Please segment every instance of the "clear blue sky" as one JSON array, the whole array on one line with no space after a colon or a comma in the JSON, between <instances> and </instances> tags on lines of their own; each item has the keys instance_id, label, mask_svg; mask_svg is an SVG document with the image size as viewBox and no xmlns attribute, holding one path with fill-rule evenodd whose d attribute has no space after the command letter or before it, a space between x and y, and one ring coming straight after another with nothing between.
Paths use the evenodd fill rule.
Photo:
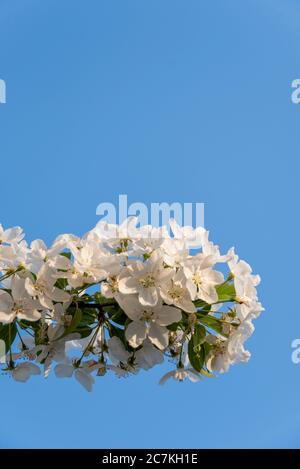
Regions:
<instances>
[{"instance_id":1,"label":"clear blue sky","mask_svg":"<svg viewBox=\"0 0 300 469\"><path fill-rule=\"evenodd\" d=\"M83 233L97 222L95 211L100 201L116 202L118 194L127 193L130 202L205 202L206 226L214 240L225 250L233 245L263 278L259 296L267 311L256 323L256 332L248 343L252 358L249 364L233 367L229 374L197 384L169 382L164 388L156 384L163 371L161 367L122 382L110 377L97 381L93 394L88 394L75 381L34 378L25 386L1 376L1 410L0 447L300 447L299 420L300 367L291 363L291 341L300 336L299 283L299 151L300 105L291 104L291 80L300 77L300 5L298 0L216 0L212 2L193 0L89 0L0 0L0 77L7 82L7 104L0 106L1 203L0 220L5 226L22 224L29 239L43 238L50 243L59 232Z\"/></svg>"}]
</instances>

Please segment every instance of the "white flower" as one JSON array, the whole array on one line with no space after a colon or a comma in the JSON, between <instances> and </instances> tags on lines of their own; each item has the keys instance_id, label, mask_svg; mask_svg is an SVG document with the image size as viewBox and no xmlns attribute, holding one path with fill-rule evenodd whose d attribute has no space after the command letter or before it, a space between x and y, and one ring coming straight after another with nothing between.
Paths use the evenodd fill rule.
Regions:
<instances>
[{"instance_id":1,"label":"white flower","mask_svg":"<svg viewBox=\"0 0 300 469\"><path fill-rule=\"evenodd\" d=\"M178 367L178 368L165 374L161 379L159 382L160 385L165 384L165 382L172 378L177 381L181 382L188 378L190 381L195 382L199 381L201 379L201 375L198 374L194 369L190 368L188 368Z\"/></svg>"},{"instance_id":2,"label":"white flower","mask_svg":"<svg viewBox=\"0 0 300 469\"><path fill-rule=\"evenodd\" d=\"M146 339L143 344L143 347L135 352L135 363L137 367L146 370L148 370L155 366L155 365L163 363L164 359L164 356L162 352L152 345L150 341Z\"/></svg>"},{"instance_id":3,"label":"white flower","mask_svg":"<svg viewBox=\"0 0 300 469\"><path fill-rule=\"evenodd\" d=\"M26 261L26 266L30 272L37 274L46 262L50 267L57 269L68 270L71 266L70 260L67 257L60 254L61 250L61 246L57 245L48 249L44 242L41 240L34 240L31 244L27 254Z\"/></svg>"},{"instance_id":4,"label":"white flower","mask_svg":"<svg viewBox=\"0 0 300 469\"><path fill-rule=\"evenodd\" d=\"M150 225L144 225L138 229L136 234L137 238L134 241L132 247L132 252L134 256L146 255L150 255L154 251L162 246L165 241L169 236L166 226L161 227L157 228Z\"/></svg>"},{"instance_id":5,"label":"white flower","mask_svg":"<svg viewBox=\"0 0 300 469\"><path fill-rule=\"evenodd\" d=\"M25 280L16 276L11 280L11 294L10 294L3 290L0 290L0 322L5 323L9 323L13 322L15 318L22 320L33 321L37 321L42 316L38 310L39 306L38 302L33 300L28 294L25 288Z\"/></svg>"},{"instance_id":6,"label":"white flower","mask_svg":"<svg viewBox=\"0 0 300 469\"><path fill-rule=\"evenodd\" d=\"M153 346L149 340L145 340L143 347L136 351L134 355L126 350L123 343L119 338L114 336L107 343L109 352L108 353L113 365L114 366L105 365L106 368L115 372L119 377L126 376L128 372L135 373L141 368L147 370L158 364L162 363L164 359L163 353ZM129 364L131 360L132 364Z\"/></svg>"},{"instance_id":7,"label":"white flower","mask_svg":"<svg viewBox=\"0 0 300 469\"><path fill-rule=\"evenodd\" d=\"M21 382L27 382L32 375L40 375L40 370L38 366L30 362L25 362L20 364L19 364L13 369L12 373L11 373L14 380Z\"/></svg>"},{"instance_id":8,"label":"white flower","mask_svg":"<svg viewBox=\"0 0 300 469\"><path fill-rule=\"evenodd\" d=\"M183 261L189 256L189 252L184 241L171 238L165 240L162 247L163 249L163 259L166 265L176 268L181 267Z\"/></svg>"},{"instance_id":9,"label":"white flower","mask_svg":"<svg viewBox=\"0 0 300 469\"><path fill-rule=\"evenodd\" d=\"M94 379L91 373L91 368L89 363L85 363L80 367L74 367L74 365L66 363L66 364L57 364L54 370L56 377L61 378L70 378L74 375L77 381L89 392L91 392L94 383Z\"/></svg>"},{"instance_id":10,"label":"white flower","mask_svg":"<svg viewBox=\"0 0 300 469\"><path fill-rule=\"evenodd\" d=\"M119 254L112 254L102 249L99 243L99 239L95 232L90 232L78 243L70 245L70 249L74 259L73 265L62 277L66 278L71 286L76 288L85 284L97 283L105 279L109 275L115 275L119 274L124 256Z\"/></svg>"},{"instance_id":11,"label":"white flower","mask_svg":"<svg viewBox=\"0 0 300 469\"><path fill-rule=\"evenodd\" d=\"M215 286L224 282L223 274L212 269L212 265L214 264L214 260L213 256L206 256L202 254L199 254L191 258L185 262L183 270L187 279L186 286L190 293L192 300L200 299L209 304L211 304L218 301L218 295Z\"/></svg>"},{"instance_id":12,"label":"white flower","mask_svg":"<svg viewBox=\"0 0 300 469\"><path fill-rule=\"evenodd\" d=\"M136 225L138 221L137 217L129 217L123 221L120 225L109 224L105 221L100 221L92 231L92 232L97 234L99 240L101 240L106 249L115 252L131 253L133 247L132 243L134 239L138 239L139 237L138 231Z\"/></svg>"},{"instance_id":13,"label":"white flower","mask_svg":"<svg viewBox=\"0 0 300 469\"><path fill-rule=\"evenodd\" d=\"M28 253L28 249L26 241L22 241L18 244L6 245L0 245L0 270L6 271L6 272L15 270L21 267L26 268L26 258Z\"/></svg>"},{"instance_id":14,"label":"white flower","mask_svg":"<svg viewBox=\"0 0 300 469\"><path fill-rule=\"evenodd\" d=\"M4 230L3 226L0 223L0 245L3 244L11 244L18 243L23 239L24 235L23 231L21 227L15 227Z\"/></svg>"},{"instance_id":15,"label":"white flower","mask_svg":"<svg viewBox=\"0 0 300 469\"><path fill-rule=\"evenodd\" d=\"M36 279L32 280L31 278L27 277L25 281L25 288L29 295L38 299L43 308L47 308L51 310L54 306L52 301L59 302L65 302L70 300L70 294L65 291L60 289L55 286L57 279L56 271L50 267L46 264L44 264L36 275Z\"/></svg>"},{"instance_id":16,"label":"white flower","mask_svg":"<svg viewBox=\"0 0 300 469\"><path fill-rule=\"evenodd\" d=\"M238 303L235 308L237 313L238 318L242 321L247 318L250 313L255 314L257 317L263 309L261 305L257 300L257 292L250 277L247 277L243 280L239 279L235 282L236 296L236 300Z\"/></svg>"},{"instance_id":17,"label":"white flower","mask_svg":"<svg viewBox=\"0 0 300 469\"><path fill-rule=\"evenodd\" d=\"M168 330L165 326L172 324L181 320L182 315L179 309L169 306L163 305L160 302L157 306L151 307L143 307L137 300L133 298L128 305L125 306L125 311L126 313L132 321L126 328L125 335L130 345L134 348L139 347L144 341L147 338L157 347L163 351L168 345L169 340L168 339L169 335Z\"/></svg>"},{"instance_id":18,"label":"white flower","mask_svg":"<svg viewBox=\"0 0 300 469\"><path fill-rule=\"evenodd\" d=\"M156 250L147 263L143 263L140 261L134 261L122 272L119 278L119 291L124 294L133 294L137 293L139 298L140 303L144 306L154 306L158 303L159 297L159 289L165 282L173 276L174 272L172 269L164 268L161 257Z\"/></svg>"},{"instance_id":19,"label":"white flower","mask_svg":"<svg viewBox=\"0 0 300 469\"><path fill-rule=\"evenodd\" d=\"M192 248L201 247L203 242L203 238L207 232L203 227L198 227L195 229L191 226L185 226L181 227L176 221L175 219L170 219L169 224L171 228L174 235L175 240L179 240L183 242L186 248Z\"/></svg>"},{"instance_id":20,"label":"white flower","mask_svg":"<svg viewBox=\"0 0 300 469\"><path fill-rule=\"evenodd\" d=\"M131 353L126 350L122 342L118 337L114 336L115 337L110 338L107 343L108 349L108 353L111 360L114 365L118 365L121 363L125 365L128 361L131 356Z\"/></svg>"},{"instance_id":21,"label":"white flower","mask_svg":"<svg viewBox=\"0 0 300 469\"><path fill-rule=\"evenodd\" d=\"M251 355L249 351L245 350L244 343L254 332L254 327L250 319L242 322L240 326L235 329L227 340L221 339L222 338L211 337L211 343L214 343L215 347L209 354L206 365L209 371L217 371L221 373L227 372L229 368L232 364L248 361Z\"/></svg>"},{"instance_id":22,"label":"white flower","mask_svg":"<svg viewBox=\"0 0 300 469\"><path fill-rule=\"evenodd\" d=\"M192 301L190 293L186 286L186 280L183 274L183 270L178 270L175 275L168 279L161 285L160 290L160 294L165 303L169 305L173 305L182 310L188 313L193 313L197 311L197 310Z\"/></svg>"}]
</instances>

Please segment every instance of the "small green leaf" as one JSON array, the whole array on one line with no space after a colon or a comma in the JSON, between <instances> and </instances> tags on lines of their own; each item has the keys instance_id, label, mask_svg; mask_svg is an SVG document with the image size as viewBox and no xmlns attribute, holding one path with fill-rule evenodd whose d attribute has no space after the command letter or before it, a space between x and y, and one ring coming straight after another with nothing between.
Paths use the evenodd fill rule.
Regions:
<instances>
[{"instance_id":1,"label":"small green leaf","mask_svg":"<svg viewBox=\"0 0 300 469\"><path fill-rule=\"evenodd\" d=\"M100 292L96 292L93 296L94 296L95 303L101 304L106 303L109 301L114 302L113 298L109 299L103 296Z\"/></svg>"},{"instance_id":2,"label":"small green leaf","mask_svg":"<svg viewBox=\"0 0 300 469\"><path fill-rule=\"evenodd\" d=\"M110 318L110 320L119 325L120 325L124 326L128 318L125 313L121 308L109 308L108 311Z\"/></svg>"},{"instance_id":3,"label":"small green leaf","mask_svg":"<svg viewBox=\"0 0 300 469\"><path fill-rule=\"evenodd\" d=\"M206 336L206 330L204 326L202 325L197 324L194 329L194 333L192 337L193 339L194 349L200 349L201 345L203 342Z\"/></svg>"},{"instance_id":4,"label":"small green leaf","mask_svg":"<svg viewBox=\"0 0 300 469\"><path fill-rule=\"evenodd\" d=\"M235 284L226 282L222 284L216 286L216 290L218 295L218 299L220 302L225 301L229 301L232 300L233 302L236 296L236 292L234 286L234 285Z\"/></svg>"},{"instance_id":5,"label":"small green leaf","mask_svg":"<svg viewBox=\"0 0 300 469\"><path fill-rule=\"evenodd\" d=\"M198 315L199 321L203 324L211 329L212 329L225 337L227 337L227 336L223 331L222 321L212 316L202 316Z\"/></svg>"},{"instance_id":6,"label":"small green leaf","mask_svg":"<svg viewBox=\"0 0 300 469\"><path fill-rule=\"evenodd\" d=\"M190 362L192 366L196 371L200 372L203 367L205 359L205 349L203 346L203 342L206 336L206 330L204 326L197 324L194 329L194 332L188 344L188 354Z\"/></svg>"},{"instance_id":7,"label":"small green leaf","mask_svg":"<svg viewBox=\"0 0 300 469\"><path fill-rule=\"evenodd\" d=\"M189 341L188 346L188 355L190 362L192 366L196 371L200 372L204 364L204 357L203 348L204 347L200 346L196 353L193 338Z\"/></svg>"},{"instance_id":8,"label":"small green leaf","mask_svg":"<svg viewBox=\"0 0 300 469\"><path fill-rule=\"evenodd\" d=\"M71 252L63 252L59 254L63 256L70 260L71 258Z\"/></svg>"},{"instance_id":9,"label":"small green leaf","mask_svg":"<svg viewBox=\"0 0 300 469\"><path fill-rule=\"evenodd\" d=\"M6 324L0 325L0 339L4 341L5 343L6 353L9 351L15 339L17 332L17 327L15 323L9 323L11 324Z\"/></svg>"},{"instance_id":10,"label":"small green leaf","mask_svg":"<svg viewBox=\"0 0 300 469\"><path fill-rule=\"evenodd\" d=\"M67 279L63 278L58 278L55 284L55 286L58 288L64 290L68 284L68 283Z\"/></svg>"},{"instance_id":11,"label":"small green leaf","mask_svg":"<svg viewBox=\"0 0 300 469\"><path fill-rule=\"evenodd\" d=\"M79 325L82 319L82 313L81 309L77 308L76 309L71 322L70 324L65 330L63 337L68 335L75 331Z\"/></svg>"}]
</instances>

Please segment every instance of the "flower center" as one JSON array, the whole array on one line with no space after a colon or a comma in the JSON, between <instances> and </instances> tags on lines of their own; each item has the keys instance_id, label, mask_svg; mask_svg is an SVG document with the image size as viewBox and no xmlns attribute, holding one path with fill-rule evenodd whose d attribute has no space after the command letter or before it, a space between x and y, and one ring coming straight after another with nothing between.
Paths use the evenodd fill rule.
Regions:
<instances>
[{"instance_id":1,"label":"flower center","mask_svg":"<svg viewBox=\"0 0 300 469\"><path fill-rule=\"evenodd\" d=\"M168 290L168 293L171 298L175 300L177 300L183 297L184 293L184 289L182 287L175 285L171 288L173 289Z\"/></svg>"},{"instance_id":2,"label":"flower center","mask_svg":"<svg viewBox=\"0 0 300 469\"><path fill-rule=\"evenodd\" d=\"M153 314L155 314L151 311L144 311L143 314L143 318L146 322L150 322L153 318Z\"/></svg>"},{"instance_id":3,"label":"flower center","mask_svg":"<svg viewBox=\"0 0 300 469\"><path fill-rule=\"evenodd\" d=\"M153 276L151 275L146 276L148 277L142 278L139 281L139 283L145 288L154 287L155 285L155 280Z\"/></svg>"},{"instance_id":4,"label":"flower center","mask_svg":"<svg viewBox=\"0 0 300 469\"><path fill-rule=\"evenodd\" d=\"M118 280L114 277L112 277L108 282L110 286L113 293L117 292L119 287L118 284Z\"/></svg>"},{"instance_id":5,"label":"flower center","mask_svg":"<svg viewBox=\"0 0 300 469\"><path fill-rule=\"evenodd\" d=\"M24 314L25 312L25 306L24 302L22 302L21 300L19 301L14 304L13 311L15 315Z\"/></svg>"},{"instance_id":6,"label":"flower center","mask_svg":"<svg viewBox=\"0 0 300 469\"><path fill-rule=\"evenodd\" d=\"M194 283L198 286L202 283L202 279L200 273L196 272L193 276L192 279Z\"/></svg>"},{"instance_id":7,"label":"flower center","mask_svg":"<svg viewBox=\"0 0 300 469\"><path fill-rule=\"evenodd\" d=\"M37 294L43 294L46 286L44 282L39 281L34 284L34 288Z\"/></svg>"}]
</instances>

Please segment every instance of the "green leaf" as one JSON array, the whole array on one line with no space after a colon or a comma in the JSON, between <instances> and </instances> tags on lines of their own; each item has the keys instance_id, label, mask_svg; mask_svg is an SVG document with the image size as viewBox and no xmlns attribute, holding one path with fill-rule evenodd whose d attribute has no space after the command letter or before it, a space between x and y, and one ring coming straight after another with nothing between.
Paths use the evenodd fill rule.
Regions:
<instances>
[{"instance_id":1,"label":"green leaf","mask_svg":"<svg viewBox=\"0 0 300 469\"><path fill-rule=\"evenodd\" d=\"M200 349L201 345L203 342L206 336L206 330L204 326L202 325L197 324L195 327L193 337L194 349Z\"/></svg>"},{"instance_id":2,"label":"green leaf","mask_svg":"<svg viewBox=\"0 0 300 469\"><path fill-rule=\"evenodd\" d=\"M205 349L203 346L203 342L206 336L206 330L204 326L197 324L194 329L194 332L188 344L188 354L190 362L192 366L196 371L200 372L203 367L205 359Z\"/></svg>"},{"instance_id":3,"label":"green leaf","mask_svg":"<svg viewBox=\"0 0 300 469\"><path fill-rule=\"evenodd\" d=\"M184 330L184 322L182 321L178 321L180 322L169 324L171 325L166 326L168 330L173 331L171 332L175 332L179 329Z\"/></svg>"},{"instance_id":4,"label":"green leaf","mask_svg":"<svg viewBox=\"0 0 300 469\"><path fill-rule=\"evenodd\" d=\"M64 337L70 334L76 330L80 323L82 319L82 313L81 309L77 308L76 309L71 322L69 326L66 328L64 333L62 337Z\"/></svg>"},{"instance_id":5,"label":"green leaf","mask_svg":"<svg viewBox=\"0 0 300 469\"><path fill-rule=\"evenodd\" d=\"M67 279L63 278L59 278L59 280L58 278L55 284L56 287L63 290L67 287L68 283Z\"/></svg>"},{"instance_id":6,"label":"green leaf","mask_svg":"<svg viewBox=\"0 0 300 469\"><path fill-rule=\"evenodd\" d=\"M202 309L198 309L198 312L205 315L209 313L211 310L212 305L209 304L201 300L198 300L195 302L194 303L197 308L201 308Z\"/></svg>"},{"instance_id":7,"label":"green leaf","mask_svg":"<svg viewBox=\"0 0 300 469\"><path fill-rule=\"evenodd\" d=\"M63 252L59 254L63 256L70 260L71 258L71 252Z\"/></svg>"},{"instance_id":8,"label":"green leaf","mask_svg":"<svg viewBox=\"0 0 300 469\"><path fill-rule=\"evenodd\" d=\"M206 308L204 307L209 306L206 302L200 299L198 299L194 301L194 305L197 307L202 308Z\"/></svg>"},{"instance_id":9,"label":"green leaf","mask_svg":"<svg viewBox=\"0 0 300 469\"><path fill-rule=\"evenodd\" d=\"M226 282L222 284L216 286L216 290L218 295L218 299L220 302L225 301L229 301L232 300L233 302L236 296L236 292L234 286L234 285L235 284Z\"/></svg>"},{"instance_id":10,"label":"green leaf","mask_svg":"<svg viewBox=\"0 0 300 469\"><path fill-rule=\"evenodd\" d=\"M17 332L17 327L15 323L9 323L11 324L6 324L0 325L0 339L4 341L5 343L6 353L9 351L15 339Z\"/></svg>"},{"instance_id":11,"label":"green leaf","mask_svg":"<svg viewBox=\"0 0 300 469\"><path fill-rule=\"evenodd\" d=\"M110 320L119 325L120 325L124 326L128 318L125 313L121 308L107 308L109 314Z\"/></svg>"},{"instance_id":12,"label":"green leaf","mask_svg":"<svg viewBox=\"0 0 300 469\"><path fill-rule=\"evenodd\" d=\"M227 336L223 331L222 321L212 316L202 316L198 315L199 321L203 324L211 329L212 329L225 337L227 337Z\"/></svg>"},{"instance_id":13,"label":"green leaf","mask_svg":"<svg viewBox=\"0 0 300 469\"><path fill-rule=\"evenodd\" d=\"M191 364L194 369L198 372L200 372L204 364L204 360L205 356L203 351L204 351L203 347L201 345L199 350L195 351L195 348L193 339L192 337L188 344L188 356Z\"/></svg>"},{"instance_id":14,"label":"green leaf","mask_svg":"<svg viewBox=\"0 0 300 469\"><path fill-rule=\"evenodd\" d=\"M106 303L109 301L114 302L114 300L113 298L109 299L103 296L100 292L96 292L93 296L94 296L95 303L101 304ZM116 304L117 306L117 303Z\"/></svg>"}]
</instances>

